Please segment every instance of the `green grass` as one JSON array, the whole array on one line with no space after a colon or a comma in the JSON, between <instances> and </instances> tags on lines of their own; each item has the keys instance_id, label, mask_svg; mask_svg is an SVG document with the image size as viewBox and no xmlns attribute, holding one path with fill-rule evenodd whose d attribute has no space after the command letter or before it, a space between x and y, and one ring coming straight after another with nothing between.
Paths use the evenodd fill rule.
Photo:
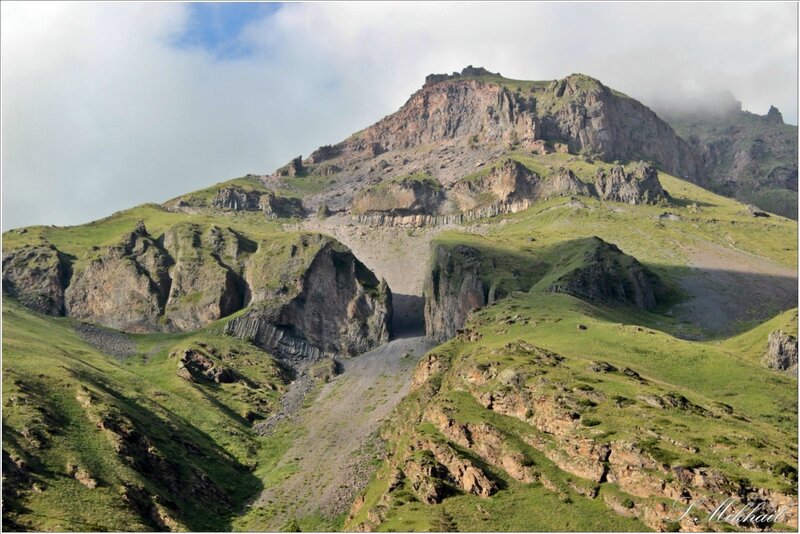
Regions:
<instances>
[{"instance_id":1,"label":"green grass","mask_svg":"<svg viewBox=\"0 0 800 534\"><path fill-rule=\"evenodd\" d=\"M241 505L261 488L261 481L250 470L255 457L268 455L242 416L253 404L272 410L283 384L280 371L270 356L243 342L220 336L220 326L189 334L134 336L142 354L121 362L87 345L72 331L72 319L42 317L5 298L3 308L3 398L4 452L26 461L29 474L42 491L31 490L28 484L20 484L21 493L5 505L4 518L29 529L128 530L153 530L155 526L148 517L124 504L119 497L123 485L141 487L167 505L171 516L191 530L227 530ZM177 358L170 355L177 350L202 343L225 355L224 362L246 377L250 384L189 383L176 375ZM149 461L137 447L130 461L115 451L111 433L98 428L97 419L110 416L129 422L158 458L174 467L159 472L163 476L174 476L177 486L171 490L169 482L142 471ZM96 489L87 488L65 473L68 462L83 467L99 482ZM201 473L227 497L189 495Z\"/></svg>"},{"instance_id":2,"label":"green grass","mask_svg":"<svg viewBox=\"0 0 800 534\"><path fill-rule=\"evenodd\" d=\"M559 398L581 418L574 435L601 442L632 442L661 464L699 468L705 465L733 480L748 480L754 486L796 495L796 477L790 467L796 464L797 379L766 368L761 361L768 333L777 329L797 334L797 311L774 309L775 316L759 325L740 325L736 337L709 336L705 342L684 339L701 331L663 313L663 306L651 312L589 304L571 296L543 291L561 274L581 266L593 235L620 246L624 253L632 255L674 288L690 270L689 259L693 246L699 250L716 246L770 259L779 266L796 267L796 222L779 217L753 219L740 204L663 173L659 177L674 201L668 206L633 206L581 198L584 208L569 207L569 198L544 201L523 212L481 221L480 232L445 231L433 238L435 248L457 255L460 244L478 251L478 274L486 287L504 287L506 297L474 313L467 327L480 338L471 342L452 340L433 351L449 355L445 371L406 398L383 429L393 458L404 458L417 438L446 440L423 416L430 406L441 406L455 423L488 424L502 432L505 447L522 452L560 491L545 490L541 485L517 483L495 466L486 469L503 483L499 492L488 499L458 493L431 507L415 501L406 490L386 491L390 464L385 465L364 493L365 505L346 526L352 528L366 521L369 510L381 509L385 518L378 530L434 530L452 517L459 530L609 530L644 529L642 524L611 514L601 498L586 499L573 488L588 483L557 468L540 451L527 445L524 437L534 435L553 448L558 442L524 421L482 408L474 399L508 388L496 379L478 387L464 379L492 368L499 377L505 369L519 374L537 398ZM601 164L571 161L567 155L528 156L519 154L514 158L542 176L558 166L569 166L582 180L591 181ZM520 340L563 356L561 364L551 367L507 346ZM641 500L626 494L613 484L601 483L598 492L628 508L636 508ZM618 371L599 374L588 369L593 361L609 362ZM665 222L657 218L664 210L678 215L681 220ZM682 298L678 290L667 297L667 305ZM640 380L621 372L627 368L639 373ZM566 519L560 510L572 510Z\"/></svg>"},{"instance_id":3,"label":"green grass","mask_svg":"<svg viewBox=\"0 0 800 534\"><path fill-rule=\"evenodd\" d=\"M329 176L319 176L310 174L301 176L289 177L284 178L281 186L275 189L275 192L282 195L295 198L301 198L319 193L323 191L333 182L334 178Z\"/></svg>"},{"instance_id":4,"label":"green grass","mask_svg":"<svg viewBox=\"0 0 800 534\"><path fill-rule=\"evenodd\" d=\"M588 482L560 470L540 452L519 439L530 434L555 445L554 439L520 420L482 408L474 399L483 392L504 390L496 381L476 387L463 379L491 366L500 377L507 368L524 376L537 397L560 396L585 421L576 434L599 441L625 441L634 443L664 465L696 467L709 466L733 480L747 479L756 486L794 494L797 488L790 467L796 460L797 391L795 378L765 369L753 355L764 346L767 331L779 326L796 334L796 312L788 312L747 333L723 342L686 341L639 324L653 323L657 315L593 306L567 295L530 293L518 293L474 314L470 327L483 336L476 342L451 341L434 351L453 353L450 364L431 393L424 388L405 398L385 431L395 456L401 458L416 435L445 440L428 422L416 422L429 405L440 405L457 424L488 424L502 432L505 447L522 452L537 470L559 489L559 495L536 484L522 484L509 478L502 470L488 466L489 472L503 481L503 488L489 499L460 494L432 507L407 499L386 500L385 471L365 491L365 509L384 505L386 518L378 530L434 530L442 510L454 518L459 530L643 530L642 524L611 514L600 499L586 499L570 488ZM507 348L508 343L522 340L564 356L562 364L549 367ZM654 408L641 399L654 396L685 398L686 408ZM588 370L590 362L599 360L613 364L619 371L601 374ZM600 483L600 493L615 493L617 502L635 502L613 485ZM529 320L527 324L506 325L502 319L512 315ZM643 380L631 379L620 370L633 368ZM348 525L355 526L367 518L364 509ZM675 443L698 450L692 454ZM576 324L589 326L577 334Z\"/></svg>"}]
</instances>

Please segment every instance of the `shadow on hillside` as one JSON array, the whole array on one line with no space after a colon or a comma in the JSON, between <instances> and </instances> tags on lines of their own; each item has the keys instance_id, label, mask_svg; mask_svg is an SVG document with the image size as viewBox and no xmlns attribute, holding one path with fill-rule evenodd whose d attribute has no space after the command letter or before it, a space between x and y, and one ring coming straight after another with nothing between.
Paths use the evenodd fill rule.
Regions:
<instances>
[{"instance_id":1,"label":"shadow on hillside","mask_svg":"<svg viewBox=\"0 0 800 534\"><path fill-rule=\"evenodd\" d=\"M120 459L136 471L150 486L131 504L145 522L151 521L154 531L164 528L155 518L153 501L162 503L193 531L231 531L232 512L240 510L246 500L259 493L263 488L262 482L251 470L218 444L213 437L167 407L164 403L127 397L93 372L70 370L70 374L80 383L104 394L94 404L100 415L102 426L117 434L122 445L119 451ZM230 409L221 411L231 418ZM217 409L221 408L220 403L214 402ZM147 491L153 491L155 495L149 496ZM208 399L208 394L198 387ZM127 418L133 426L128 427Z\"/></svg>"},{"instance_id":2,"label":"shadow on hillside","mask_svg":"<svg viewBox=\"0 0 800 534\"><path fill-rule=\"evenodd\" d=\"M680 291L682 298L668 307L663 313L702 330L682 337L707 339L728 337L742 333L767 320L787 310L797 307L798 278L787 274L771 274L719 269L678 266L653 265L649 267L671 286Z\"/></svg>"}]
</instances>

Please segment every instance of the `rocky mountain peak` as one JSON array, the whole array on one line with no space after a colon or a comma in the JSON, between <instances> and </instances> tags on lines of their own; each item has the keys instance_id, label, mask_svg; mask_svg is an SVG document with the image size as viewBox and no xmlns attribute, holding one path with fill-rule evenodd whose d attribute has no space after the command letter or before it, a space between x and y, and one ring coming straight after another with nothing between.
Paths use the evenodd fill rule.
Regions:
<instances>
[{"instance_id":1,"label":"rocky mountain peak","mask_svg":"<svg viewBox=\"0 0 800 534\"><path fill-rule=\"evenodd\" d=\"M460 72L454 72L451 74L436 74L434 73L426 76L425 82L425 86L432 85L443 81L463 78L489 76L501 77L500 73L494 73L482 67L475 67L469 65Z\"/></svg>"},{"instance_id":2,"label":"rocky mountain peak","mask_svg":"<svg viewBox=\"0 0 800 534\"><path fill-rule=\"evenodd\" d=\"M784 122L782 115L778 108L774 106L770 106L768 113L766 115L767 120L774 123L783 124Z\"/></svg>"},{"instance_id":3,"label":"rocky mountain peak","mask_svg":"<svg viewBox=\"0 0 800 534\"><path fill-rule=\"evenodd\" d=\"M458 73L428 75L425 85L411 96L399 110L339 143L321 147L304 160L297 158L268 179L283 189L295 176L322 177L330 185L304 201L311 211L323 204L336 211L348 211L359 191L396 177L422 173L434 177L446 191L458 181L486 165L501 161L513 153L541 154L553 149L558 153L583 154L608 162L645 160L673 175L693 179L699 176L698 154L647 106L583 74L573 74L555 81L526 81L509 79L482 67L469 66Z\"/></svg>"}]
</instances>

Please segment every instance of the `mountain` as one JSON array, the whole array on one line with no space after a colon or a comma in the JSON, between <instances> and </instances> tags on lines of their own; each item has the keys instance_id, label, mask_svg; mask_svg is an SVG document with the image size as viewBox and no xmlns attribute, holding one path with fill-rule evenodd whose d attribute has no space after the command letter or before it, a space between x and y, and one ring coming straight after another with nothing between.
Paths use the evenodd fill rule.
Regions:
<instances>
[{"instance_id":1,"label":"mountain","mask_svg":"<svg viewBox=\"0 0 800 534\"><path fill-rule=\"evenodd\" d=\"M563 531L797 529L797 222L703 189L706 160L648 107L582 74L547 82L515 81L477 67L450 75L434 75L396 112L337 144L325 146L270 173L236 178L165 202L138 206L78 227L26 227L3 234L3 523L7 530L150 530ZM710 517L716 505L763 509L762 517L746 521Z\"/></svg>"},{"instance_id":2,"label":"mountain","mask_svg":"<svg viewBox=\"0 0 800 534\"><path fill-rule=\"evenodd\" d=\"M797 218L797 145L798 135L796 126L785 124L779 109L771 107L766 115L762 116L742 110L741 105L729 92L720 96L712 106L707 103L692 103L680 108L665 105L657 111L693 149L700 157L703 180L698 183L714 191L755 205L764 210L792 218Z\"/></svg>"}]
</instances>

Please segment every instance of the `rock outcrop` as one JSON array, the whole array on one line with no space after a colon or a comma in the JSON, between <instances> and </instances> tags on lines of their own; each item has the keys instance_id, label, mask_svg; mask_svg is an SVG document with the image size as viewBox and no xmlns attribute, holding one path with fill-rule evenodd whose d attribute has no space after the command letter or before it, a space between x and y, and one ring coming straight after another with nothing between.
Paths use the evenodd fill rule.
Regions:
<instances>
[{"instance_id":1,"label":"rock outcrop","mask_svg":"<svg viewBox=\"0 0 800 534\"><path fill-rule=\"evenodd\" d=\"M727 498L738 506L759 506L766 513L781 513L781 523L797 525L796 493L754 487L747 479L729 477L713 467L683 465L659 449L659 441L694 453L698 451L679 440L648 431L646 436L607 434L598 439L584 430L594 424L588 415L607 397L590 387L565 388L557 377L569 359L520 339L493 350L474 351L479 361L466 356L453 365L446 357L435 352L420 362L414 376L414 390L429 397L419 405L420 419L433 425L447 440L438 447L455 445L469 451L481 460L521 482L539 481L550 491L563 494L565 486L590 499L598 498L600 484L611 483L629 497L626 505L603 498L615 512L642 520L648 527L663 531L669 526L692 531L697 525L690 516L682 518L660 502L665 499L693 506L706 515ZM676 394L662 395L679 400L662 409L691 410L696 416L718 419L722 417ZM421 473L418 468L411 476L419 488L436 487L435 481L442 470L431 469ZM538 452L559 470L547 469L542 458L532 461L519 441ZM631 417L630 413L613 413L631 404L618 404L611 412L611 417ZM509 424L495 414L523 421L528 428ZM420 445L408 448L414 455L419 447L432 451L435 447L419 439ZM486 410L484 418L468 405L473 401ZM431 493L423 502L439 502L441 493ZM616 369L602 362L593 362L609 373L616 373ZM399 467L407 477L411 462L407 461ZM736 526L736 520L726 519Z\"/></svg>"},{"instance_id":2,"label":"rock outcrop","mask_svg":"<svg viewBox=\"0 0 800 534\"><path fill-rule=\"evenodd\" d=\"M642 159L651 161L679 176L695 176L698 170L696 159L688 144L677 136L669 125L657 117L655 113L639 102L610 89L595 79L582 75L573 75L546 85L533 85L527 94L513 88L514 82L495 75L499 81L485 81L481 77L492 74L480 68L467 68L458 76L429 76L426 85L411 97L399 111L385 118L356 136L326 150L326 155L337 155L375 150L375 145L383 152L462 138L466 141L472 136L477 143L508 142L531 148L537 140L545 139L566 144L573 151L591 151L608 161ZM321 160L323 154L315 151L314 160Z\"/></svg>"},{"instance_id":3,"label":"rock outcrop","mask_svg":"<svg viewBox=\"0 0 800 534\"><path fill-rule=\"evenodd\" d=\"M526 210L536 202L555 197L572 196L598 197L603 200L639 204L652 204L669 201L669 197L660 184L657 171L652 165L642 162L634 163L625 168L619 165L614 166L609 173L598 171L594 184L584 183L571 170L560 167L543 178L515 159L506 158L485 171L469 175L456 181L443 189L435 178L426 174L424 179L391 180L366 189L356 196L351 208L353 219L363 224L414 227L460 224L472 220Z\"/></svg>"},{"instance_id":4,"label":"rock outcrop","mask_svg":"<svg viewBox=\"0 0 800 534\"><path fill-rule=\"evenodd\" d=\"M457 216L490 207L503 213L510 206L520 206L532 200L499 200L488 190L477 196L468 187L461 206L447 198L435 212L429 207L424 215L417 207L406 213L389 213L409 208L405 202L396 202L377 210L354 201L361 191L389 181L394 177L424 173L435 177L447 193L459 180L475 174L476 170L515 154L543 155L552 153L581 155L589 161L647 161L670 174L699 181L700 162L695 151L647 107L587 76L575 75L551 82L531 82L508 79L484 69L471 67L453 75L434 75L396 112L337 144L320 147L305 161L295 162L305 180L311 180L319 189L304 198L307 208L313 211L323 204L335 211L346 211L351 208L358 217L369 217L373 223L380 218L405 226L410 222L396 219L414 215L437 216ZM540 181L540 188L533 192L534 198L571 194L590 194L592 186L573 179L567 171ZM280 189L293 187L287 166L262 180L269 187ZM379 205L373 197L367 204Z\"/></svg>"},{"instance_id":5,"label":"rock outcrop","mask_svg":"<svg viewBox=\"0 0 800 534\"><path fill-rule=\"evenodd\" d=\"M73 275L71 283L65 292L65 308L68 315L113 328L133 332L156 331L162 329L158 319L163 315L171 284L168 270L174 261L160 244L148 233L143 223L139 223L136 229L125 237L120 243L109 248L96 259L91 260Z\"/></svg>"},{"instance_id":6,"label":"rock outcrop","mask_svg":"<svg viewBox=\"0 0 800 534\"><path fill-rule=\"evenodd\" d=\"M51 245L28 245L3 255L3 265L2 288L3 294L17 298L20 303L39 312L51 315L64 315L64 291L69 275L69 266L62 254Z\"/></svg>"},{"instance_id":7,"label":"rock outcrop","mask_svg":"<svg viewBox=\"0 0 800 534\"><path fill-rule=\"evenodd\" d=\"M302 274L294 283L294 287L275 294L275 301L263 297L265 302L248 313L229 322L225 331L242 338L248 339L281 357L291 360L307 359L314 360L338 354L355 355L373 349L389 340L392 310L391 293L385 281L379 281L346 247L327 239L319 248Z\"/></svg>"},{"instance_id":8,"label":"rock outcrop","mask_svg":"<svg viewBox=\"0 0 800 534\"><path fill-rule=\"evenodd\" d=\"M192 382L203 381L210 381L218 384L229 383L233 383L242 379L234 370L216 362L209 355L198 349L192 348L188 348L171 355L178 358L177 371L177 375L184 379Z\"/></svg>"},{"instance_id":9,"label":"rock outcrop","mask_svg":"<svg viewBox=\"0 0 800 534\"><path fill-rule=\"evenodd\" d=\"M569 170L561 169L544 179L529 170L520 162L510 159L506 160L486 173L473 178L467 178L457 181L448 193L460 211L467 212L493 205L504 206L526 204L556 196L589 195L593 193L590 187L582 182Z\"/></svg>"},{"instance_id":10,"label":"rock outcrop","mask_svg":"<svg viewBox=\"0 0 800 534\"><path fill-rule=\"evenodd\" d=\"M272 193L267 193L261 196L260 205L262 210L268 218L301 218L306 216L306 210L302 203L301 199L297 198L279 196Z\"/></svg>"},{"instance_id":11,"label":"rock outcrop","mask_svg":"<svg viewBox=\"0 0 800 534\"><path fill-rule=\"evenodd\" d=\"M488 290L482 279L480 250L462 245L458 245L452 249L434 245L431 261L431 271L425 282L423 294L425 301L425 322L426 336L442 342L454 337L459 329L463 328L471 312L487 304Z\"/></svg>"},{"instance_id":12,"label":"rock outcrop","mask_svg":"<svg viewBox=\"0 0 800 534\"><path fill-rule=\"evenodd\" d=\"M630 204L655 204L661 201L668 201L669 197L662 187L658 179L658 172L652 165L640 162L625 169L619 165L614 166L609 173L598 171L595 181L595 186L598 196L604 200L622 202Z\"/></svg>"},{"instance_id":13,"label":"rock outcrop","mask_svg":"<svg viewBox=\"0 0 800 534\"><path fill-rule=\"evenodd\" d=\"M380 212L403 216L421 214L436 214L443 199L442 186L436 179L428 175L414 175L403 177L399 177L380 184L376 187L368 188L359 193L354 200L351 210L352 214L360 214Z\"/></svg>"},{"instance_id":14,"label":"rock outcrop","mask_svg":"<svg viewBox=\"0 0 800 534\"><path fill-rule=\"evenodd\" d=\"M331 238L310 234L290 234L284 239L255 243L233 229L185 222L169 227L158 239L150 235L142 222L113 246L92 251L95 255L77 260L72 278L61 254L53 246L23 247L7 253L4 264L4 293L19 298L21 303L43 312L74 317L92 323L129 332L193 331L249 306L250 311L227 324L228 333L252 341L284 358L316 360L325 356L361 354L389 340L392 314L391 293L385 281L380 281L348 249Z\"/></svg>"},{"instance_id":15,"label":"rock outcrop","mask_svg":"<svg viewBox=\"0 0 800 534\"><path fill-rule=\"evenodd\" d=\"M462 244L451 246L434 242L430 263L430 271L424 285L426 335L441 342L453 338L463 328L472 312L497 300L516 290L528 291L544 275L547 269L559 269L548 265L536 255L522 256L513 260L513 272L506 281L497 268L510 260L502 252L476 248ZM654 309L669 290L658 277L632 257L625 254L614 245L594 237L584 240L574 241L556 251L541 251L541 258L556 255L569 269L551 272L551 280L543 291L566 293L590 302L631 306L647 310Z\"/></svg>"},{"instance_id":16,"label":"rock outcrop","mask_svg":"<svg viewBox=\"0 0 800 534\"><path fill-rule=\"evenodd\" d=\"M268 218L286 218L303 217L307 214L300 198L283 197L274 193L255 190L247 190L237 186L231 186L219 190L211 203L213 208L229 211L263 211Z\"/></svg>"},{"instance_id":17,"label":"rock outcrop","mask_svg":"<svg viewBox=\"0 0 800 534\"><path fill-rule=\"evenodd\" d=\"M255 245L231 230L214 226L205 231L199 225L185 224L170 228L165 234L163 241L165 249L170 251L175 263L170 270L171 284L164 312L167 324L171 329L188 330L199 328L241 309L246 303L247 286L240 273L242 258L254 251Z\"/></svg>"},{"instance_id":18,"label":"rock outcrop","mask_svg":"<svg viewBox=\"0 0 800 534\"><path fill-rule=\"evenodd\" d=\"M234 211L256 211L260 209L261 198L263 192L255 190L248 190L238 187L233 186L220 189L212 200L212 207L223 210Z\"/></svg>"},{"instance_id":19,"label":"rock outcrop","mask_svg":"<svg viewBox=\"0 0 800 534\"><path fill-rule=\"evenodd\" d=\"M768 339L766 352L764 357L764 361L767 366L775 370L793 372L797 372L798 356L798 341L796 337L779 330L770 333Z\"/></svg>"},{"instance_id":20,"label":"rock outcrop","mask_svg":"<svg viewBox=\"0 0 800 534\"><path fill-rule=\"evenodd\" d=\"M662 296L666 294L667 289L656 275L631 256L626 255L615 245L608 243L597 237L593 237L578 243L574 255L575 261L570 264L576 266L561 275L549 286L548 291L566 293L590 302L628 305L647 310L655 308Z\"/></svg>"},{"instance_id":21,"label":"rock outcrop","mask_svg":"<svg viewBox=\"0 0 800 534\"><path fill-rule=\"evenodd\" d=\"M597 155L605 161L626 161L639 159L651 161L675 176L697 179L699 170L696 156L687 143L676 135L672 128L651 110L639 102L607 87L595 79L581 74L574 74L561 80L553 81L541 94L533 93L536 100L536 113L541 118L541 138L563 140L573 152L586 151Z\"/></svg>"}]
</instances>

